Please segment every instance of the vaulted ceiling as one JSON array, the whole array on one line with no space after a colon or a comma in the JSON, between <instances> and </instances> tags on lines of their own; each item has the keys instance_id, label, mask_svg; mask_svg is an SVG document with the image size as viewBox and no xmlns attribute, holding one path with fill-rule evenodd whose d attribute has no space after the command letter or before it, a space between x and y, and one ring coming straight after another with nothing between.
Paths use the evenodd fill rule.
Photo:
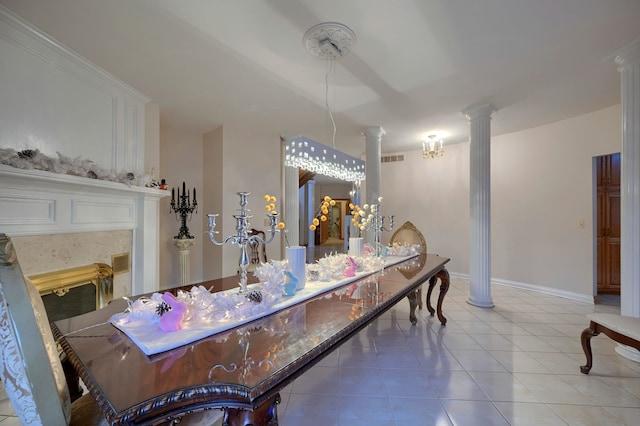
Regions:
<instances>
[{"instance_id":1,"label":"vaulted ceiling","mask_svg":"<svg viewBox=\"0 0 640 426\"><path fill-rule=\"evenodd\" d=\"M640 37L640 0L321 0L211 1L207 0L0 0L1 4L160 104L163 125L205 132L221 125L240 126L277 135L304 135L331 145L333 128L327 110L334 112L336 127L336 147L357 156L364 151L362 127L380 124L385 130L382 147L384 153L418 149L426 135L437 130L446 134L445 144L468 141L468 125L461 113L466 107L489 102L498 109L492 121L492 134L503 134L598 110L620 102L620 78L614 58L617 50ZM353 30L357 39L350 53L334 63L310 55L301 42L306 30L321 22L340 22Z\"/></svg>"}]
</instances>

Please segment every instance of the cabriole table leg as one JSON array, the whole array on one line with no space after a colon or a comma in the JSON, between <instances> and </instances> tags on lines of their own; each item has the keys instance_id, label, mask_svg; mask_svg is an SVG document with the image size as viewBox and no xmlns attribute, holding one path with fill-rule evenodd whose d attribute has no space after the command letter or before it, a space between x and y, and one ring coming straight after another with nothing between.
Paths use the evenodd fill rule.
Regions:
<instances>
[{"instance_id":1,"label":"cabriole table leg","mask_svg":"<svg viewBox=\"0 0 640 426\"><path fill-rule=\"evenodd\" d=\"M445 296L448 291L450 283L450 279L448 271L446 269L442 269L434 276L441 280L440 291L437 306L437 314L442 326L446 325L447 320L442 313L442 307L443 301Z\"/></svg>"},{"instance_id":2,"label":"cabriole table leg","mask_svg":"<svg viewBox=\"0 0 640 426\"><path fill-rule=\"evenodd\" d=\"M429 279L429 286L426 298L427 309L432 317L437 313L438 318L442 325L446 325L447 320L442 313L442 304L445 296L448 291L450 283L450 279L448 271L446 269L442 269ZM437 305L435 310L431 304L431 295L436 283L439 278L441 282L440 289Z\"/></svg>"}]
</instances>

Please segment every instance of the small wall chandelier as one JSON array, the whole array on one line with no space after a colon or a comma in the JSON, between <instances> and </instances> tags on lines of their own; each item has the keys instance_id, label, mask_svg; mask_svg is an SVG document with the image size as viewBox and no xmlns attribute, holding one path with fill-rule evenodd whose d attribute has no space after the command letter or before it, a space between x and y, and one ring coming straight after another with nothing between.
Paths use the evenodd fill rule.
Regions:
<instances>
[{"instance_id":1,"label":"small wall chandelier","mask_svg":"<svg viewBox=\"0 0 640 426\"><path fill-rule=\"evenodd\" d=\"M428 140L422 141L422 155L423 159L442 157L444 155L443 140L436 135L433 134L428 136Z\"/></svg>"}]
</instances>

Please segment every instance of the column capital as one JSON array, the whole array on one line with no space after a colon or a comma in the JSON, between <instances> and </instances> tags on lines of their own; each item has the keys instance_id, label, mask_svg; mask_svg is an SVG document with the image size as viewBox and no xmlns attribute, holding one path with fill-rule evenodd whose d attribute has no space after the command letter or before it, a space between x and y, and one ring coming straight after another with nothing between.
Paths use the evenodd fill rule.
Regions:
<instances>
[{"instance_id":1,"label":"column capital","mask_svg":"<svg viewBox=\"0 0 640 426\"><path fill-rule=\"evenodd\" d=\"M174 238L173 241L174 245L180 250L189 250L195 243L195 239L180 239Z\"/></svg>"},{"instance_id":2,"label":"column capital","mask_svg":"<svg viewBox=\"0 0 640 426\"><path fill-rule=\"evenodd\" d=\"M366 141L373 140L380 140L382 136L386 134L385 130L380 126L368 126L370 127L366 127L362 130L361 135L365 136Z\"/></svg>"},{"instance_id":3,"label":"column capital","mask_svg":"<svg viewBox=\"0 0 640 426\"><path fill-rule=\"evenodd\" d=\"M483 118L491 118L492 113L496 112L498 110L491 104L482 104L480 105L472 106L460 112L470 121Z\"/></svg>"},{"instance_id":4,"label":"column capital","mask_svg":"<svg viewBox=\"0 0 640 426\"><path fill-rule=\"evenodd\" d=\"M621 68L627 65L640 63L640 39L638 39L633 42L622 48L617 52L615 58L615 62L621 66Z\"/></svg>"}]
</instances>

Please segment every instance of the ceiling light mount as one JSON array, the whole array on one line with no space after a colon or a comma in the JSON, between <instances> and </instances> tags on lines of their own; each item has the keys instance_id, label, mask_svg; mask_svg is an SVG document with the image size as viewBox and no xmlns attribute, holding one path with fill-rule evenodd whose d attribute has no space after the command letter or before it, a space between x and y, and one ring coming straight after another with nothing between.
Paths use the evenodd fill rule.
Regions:
<instances>
[{"instance_id":1,"label":"ceiling light mount","mask_svg":"<svg viewBox=\"0 0 640 426\"><path fill-rule=\"evenodd\" d=\"M330 59L337 60L342 58L348 54L352 49L356 40L356 35L352 30L343 24L332 22L327 22L316 25L307 31L303 38L303 45L311 54L322 59Z\"/></svg>"}]
</instances>

